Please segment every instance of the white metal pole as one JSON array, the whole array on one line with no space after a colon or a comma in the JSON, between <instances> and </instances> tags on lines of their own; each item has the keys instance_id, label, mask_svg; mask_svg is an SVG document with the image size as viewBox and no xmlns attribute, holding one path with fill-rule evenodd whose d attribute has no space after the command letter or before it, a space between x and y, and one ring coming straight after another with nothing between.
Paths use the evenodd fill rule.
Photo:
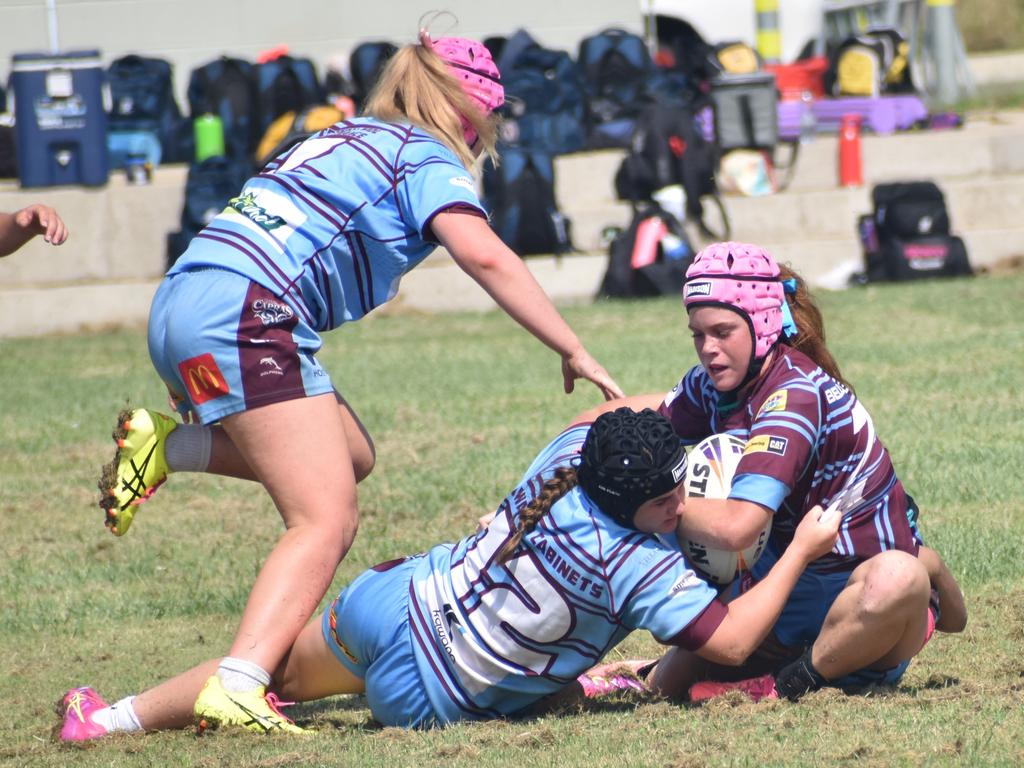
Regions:
<instances>
[{"instance_id":1,"label":"white metal pole","mask_svg":"<svg viewBox=\"0 0 1024 768\"><path fill-rule=\"evenodd\" d=\"M957 24L954 12L954 0L927 0L928 17L927 22L929 28L932 56L936 74L935 93L940 103L947 106L953 104L959 96L956 71L957 41Z\"/></svg>"},{"instance_id":2,"label":"white metal pole","mask_svg":"<svg viewBox=\"0 0 1024 768\"><path fill-rule=\"evenodd\" d=\"M50 53L57 54L59 50L58 25L57 14L56 0L47 0L47 11Z\"/></svg>"}]
</instances>

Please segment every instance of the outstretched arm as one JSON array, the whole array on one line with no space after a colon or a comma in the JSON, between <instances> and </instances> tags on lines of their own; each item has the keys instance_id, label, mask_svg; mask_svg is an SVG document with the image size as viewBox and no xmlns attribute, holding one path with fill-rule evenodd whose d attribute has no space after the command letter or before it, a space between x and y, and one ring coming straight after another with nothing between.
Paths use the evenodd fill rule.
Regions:
<instances>
[{"instance_id":1,"label":"outstretched arm","mask_svg":"<svg viewBox=\"0 0 1024 768\"><path fill-rule=\"evenodd\" d=\"M17 250L35 236L42 235L45 241L54 245L60 245L66 240L68 232L64 222L53 208L39 204L33 204L11 214L0 212L0 256L5 256Z\"/></svg>"},{"instance_id":2,"label":"outstretched arm","mask_svg":"<svg viewBox=\"0 0 1024 768\"><path fill-rule=\"evenodd\" d=\"M621 389L605 370L587 351L520 258L501 241L482 218L468 214L441 212L430 222L433 232L458 265L484 289L507 314L543 343L561 356L565 392L573 392L575 378L584 378L595 384L606 399L622 397Z\"/></svg>"}]
</instances>

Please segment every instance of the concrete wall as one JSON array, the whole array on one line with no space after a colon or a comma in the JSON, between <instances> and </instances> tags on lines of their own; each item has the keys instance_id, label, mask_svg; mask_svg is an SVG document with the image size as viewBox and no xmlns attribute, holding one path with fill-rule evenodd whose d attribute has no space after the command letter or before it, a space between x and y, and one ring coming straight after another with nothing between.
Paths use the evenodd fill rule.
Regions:
<instances>
[{"instance_id":1,"label":"concrete wall","mask_svg":"<svg viewBox=\"0 0 1024 768\"><path fill-rule=\"evenodd\" d=\"M543 44L573 52L582 37L614 24L641 33L643 26L639 0L522 0L498 2L494 0L385 0L381 2L359 2L355 0L85 0L54 0L60 50L100 49L105 63L130 52L163 57L174 63L178 96L182 106L189 71L224 53L252 60L261 51L286 43L294 54L311 57L322 74L330 57L347 54L360 41L385 39L401 45L415 40L421 16L442 7L456 17L441 17L430 27L435 36L450 34L480 38L526 28ZM5 82L10 70L10 55L16 52L50 51L50 27L47 0L0 0L0 76Z\"/></svg>"}]
</instances>

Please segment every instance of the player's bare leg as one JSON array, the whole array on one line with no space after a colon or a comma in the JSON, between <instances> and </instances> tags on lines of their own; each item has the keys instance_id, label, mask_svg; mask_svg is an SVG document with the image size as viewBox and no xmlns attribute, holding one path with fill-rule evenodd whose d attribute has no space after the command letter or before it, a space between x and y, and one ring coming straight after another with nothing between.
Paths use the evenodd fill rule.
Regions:
<instances>
[{"instance_id":1,"label":"player's bare leg","mask_svg":"<svg viewBox=\"0 0 1024 768\"><path fill-rule=\"evenodd\" d=\"M846 587L837 598L828 613L821 631L812 648L811 660L815 669L827 680L840 678L863 668L887 669L911 658L921 648L927 631L930 584L925 566L914 556L904 552L890 551L872 557L854 570Z\"/></svg>"}]
</instances>

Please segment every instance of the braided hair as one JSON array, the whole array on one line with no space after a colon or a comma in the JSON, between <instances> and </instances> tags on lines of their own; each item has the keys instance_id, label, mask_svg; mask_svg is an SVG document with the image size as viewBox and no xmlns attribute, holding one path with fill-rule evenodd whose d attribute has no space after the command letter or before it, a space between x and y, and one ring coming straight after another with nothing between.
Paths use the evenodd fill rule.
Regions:
<instances>
[{"instance_id":1,"label":"braided hair","mask_svg":"<svg viewBox=\"0 0 1024 768\"><path fill-rule=\"evenodd\" d=\"M555 472L555 476L544 483L540 491L529 504L519 512L517 527L498 553L497 564L504 564L511 558L525 534L533 530L539 520L550 510L551 506L578 484L577 471L570 467L560 467Z\"/></svg>"}]
</instances>

